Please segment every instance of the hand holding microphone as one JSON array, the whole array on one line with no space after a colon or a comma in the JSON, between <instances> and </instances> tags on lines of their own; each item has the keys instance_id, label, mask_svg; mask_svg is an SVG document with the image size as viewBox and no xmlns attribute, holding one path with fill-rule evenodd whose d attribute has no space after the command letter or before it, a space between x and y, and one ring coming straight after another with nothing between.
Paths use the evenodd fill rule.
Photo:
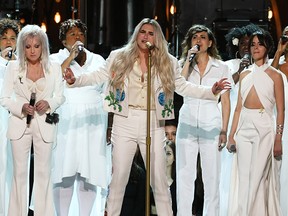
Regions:
<instances>
[{"instance_id":1,"label":"hand holding microphone","mask_svg":"<svg viewBox=\"0 0 288 216\"><path fill-rule=\"evenodd\" d=\"M79 54L80 53L84 51L84 44L80 41L76 41L72 47L70 53L70 55L74 60Z\"/></svg>"},{"instance_id":2,"label":"hand holding microphone","mask_svg":"<svg viewBox=\"0 0 288 216\"><path fill-rule=\"evenodd\" d=\"M247 53L246 53L241 60L240 63L238 71L239 75L245 68L247 69L250 65L251 64L250 59L250 55Z\"/></svg>"},{"instance_id":3,"label":"hand holding microphone","mask_svg":"<svg viewBox=\"0 0 288 216\"><path fill-rule=\"evenodd\" d=\"M4 49L1 53L3 58L8 59L6 60L11 60L13 55L13 48L12 47L8 47Z\"/></svg>"},{"instance_id":4,"label":"hand holding microphone","mask_svg":"<svg viewBox=\"0 0 288 216\"><path fill-rule=\"evenodd\" d=\"M33 93L32 91L29 104L30 106L34 106L35 105L36 97L36 93ZM30 124L32 117L33 116L28 114L27 116L26 123L28 126Z\"/></svg>"},{"instance_id":5,"label":"hand holding microphone","mask_svg":"<svg viewBox=\"0 0 288 216\"><path fill-rule=\"evenodd\" d=\"M195 45L189 50L193 53L190 54L189 61L191 63L195 57L197 53L200 49L200 46L197 44Z\"/></svg>"}]
</instances>

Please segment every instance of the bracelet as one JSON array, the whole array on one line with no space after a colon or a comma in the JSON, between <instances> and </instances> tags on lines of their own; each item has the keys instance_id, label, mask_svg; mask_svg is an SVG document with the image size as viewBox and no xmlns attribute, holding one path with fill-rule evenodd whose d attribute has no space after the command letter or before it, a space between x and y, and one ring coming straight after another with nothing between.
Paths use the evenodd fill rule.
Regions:
<instances>
[{"instance_id":1,"label":"bracelet","mask_svg":"<svg viewBox=\"0 0 288 216\"><path fill-rule=\"evenodd\" d=\"M220 135L227 135L227 132L226 131L222 131L221 130Z\"/></svg>"},{"instance_id":2,"label":"bracelet","mask_svg":"<svg viewBox=\"0 0 288 216\"><path fill-rule=\"evenodd\" d=\"M284 126L279 124L277 124L276 129L279 130L283 130Z\"/></svg>"},{"instance_id":3,"label":"bracelet","mask_svg":"<svg viewBox=\"0 0 288 216\"><path fill-rule=\"evenodd\" d=\"M112 127L107 127L107 130L112 130Z\"/></svg>"}]
</instances>

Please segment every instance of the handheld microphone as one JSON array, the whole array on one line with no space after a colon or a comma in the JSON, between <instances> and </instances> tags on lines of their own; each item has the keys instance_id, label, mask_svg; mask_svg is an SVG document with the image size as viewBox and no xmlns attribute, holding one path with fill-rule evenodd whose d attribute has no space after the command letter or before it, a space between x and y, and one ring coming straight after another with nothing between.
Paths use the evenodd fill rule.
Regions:
<instances>
[{"instance_id":1,"label":"handheld microphone","mask_svg":"<svg viewBox=\"0 0 288 216\"><path fill-rule=\"evenodd\" d=\"M29 105L34 106L35 105L36 97L36 93L33 93L32 91L31 95ZM26 124L29 125L31 121L32 117L32 115L27 115Z\"/></svg>"},{"instance_id":2,"label":"handheld microphone","mask_svg":"<svg viewBox=\"0 0 288 216\"><path fill-rule=\"evenodd\" d=\"M155 47L155 45L153 45L149 42L147 40L146 45L146 46L149 50L153 50Z\"/></svg>"},{"instance_id":3,"label":"handheld microphone","mask_svg":"<svg viewBox=\"0 0 288 216\"><path fill-rule=\"evenodd\" d=\"M79 45L78 47L78 51L81 52L84 50L84 46L83 45Z\"/></svg>"},{"instance_id":4,"label":"handheld microphone","mask_svg":"<svg viewBox=\"0 0 288 216\"><path fill-rule=\"evenodd\" d=\"M282 44L285 44L288 40L288 36L286 35L282 35L281 38Z\"/></svg>"},{"instance_id":5,"label":"handheld microphone","mask_svg":"<svg viewBox=\"0 0 288 216\"><path fill-rule=\"evenodd\" d=\"M235 153L236 151L236 145L235 144L231 144L229 151L231 153Z\"/></svg>"},{"instance_id":6,"label":"handheld microphone","mask_svg":"<svg viewBox=\"0 0 288 216\"><path fill-rule=\"evenodd\" d=\"M249 65L245 67L247 69L249 67L250 63L250 56L247 52L245 55L244 53L243 59L248 59L249 61Z\"/></svg>"},{"instance_id":7,"label":"handheld microphone","mask_svg":"<svg viewBox=\"0 0 288 216\"><path fill-rule=\"evenodd\" d=\"M197 43L196 45L191 48L195 50L195 53L192 53L189 58L189 62L191 63L195 57L196 55L196 51L197 53L200 49L200 47Z\"/></svg>"},{"instance_id":8,"label":"handheld microphone","mask_svg":"<svg viewBox=\"0 0 288 216\"><path fill-rule=\"evenodd\" d=\"M12 51L11 49L8 53L8 58L11 59L12 57Z\"/></svg>"}]
</instances>

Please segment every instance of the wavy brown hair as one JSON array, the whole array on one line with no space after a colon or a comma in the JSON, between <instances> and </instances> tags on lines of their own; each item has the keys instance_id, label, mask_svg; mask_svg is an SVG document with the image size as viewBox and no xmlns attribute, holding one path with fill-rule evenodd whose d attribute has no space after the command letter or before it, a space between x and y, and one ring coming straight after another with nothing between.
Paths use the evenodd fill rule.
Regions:
<instances>
[{"instance_id":1,"label":"wavy brown hair","mask_svg":"<svg viewBox=\"0 0 288 216\"><path fill-rule=\"evenodd\" d=\"M188 50L191 49L191 40L194 35L199 32L207 32L209 40L213 41L212 42L212 45L207 50L208 55L216 59L221 59L219 52L217 48L217 44L216 39L212 31L207 27L203 25L195 24L188 30L182 43L182 54L181 58L184 59L187 57Z\"/></svg>"}]
</instances>

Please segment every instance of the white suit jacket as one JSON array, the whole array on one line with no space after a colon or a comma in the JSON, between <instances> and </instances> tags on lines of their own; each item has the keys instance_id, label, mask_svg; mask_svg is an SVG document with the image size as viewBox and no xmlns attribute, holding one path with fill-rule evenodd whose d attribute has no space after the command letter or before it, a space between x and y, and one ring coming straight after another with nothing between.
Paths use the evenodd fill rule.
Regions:
<instances>
[{"instance_id":1,"label":"white suit jacket","mask_svg":"<svg viewBox=\"0 0 288 216\"><path fill-rule=\"evenodd\" d=\"M171 55L170 56L174 71L175 75L175 90L179 95L214 100L218 100L212 92L211 87L207 87L193 84L186 81L184 77L180 75L181 73L181 68L176 58ZM108 88L106 94L104 106L105 110L124 116L128 116L128 107L129 109L128 99L129 95L128 94L128 78L127 76L124 82L124 87L123 92L120 93L118 89ZM99 70L89 74L84 74L77 78L75 82L71 87L77 87L96 84L99 84L110 79L111 76L110 71L111 66L115 58L119 52L119 49L111 52L105 63ZM155 76L154 84L155 94L155 100L157 119L159 120L170 119L174 119L174 108L173 99L168 100L164 103L165 96L162 87L161 79L157 76Z\"/></svg>"},{"instance_id":2,"label":"white suit jacket","mask_svg":"<svg viewBox=\"0 0 288 216\"><path fill-rule=\"evenodd\" d=\"M29 103L31 95L31 91L28 89L26 79L26 69L20 72L19 63L16 59L15 61L10 61L6 69L0 100L1 105L10 112L8 123L7 138L12 139L17 139L21 138L25 131L27 126L26 121L26 115L23 115L22 108L25 103ZM50 109L50 113L52 113L65 101L65 97L63 95L63 87L61 67L59 64L52 62L54 63L50 63L48 71L44 71L46 82L45 88L42 93L36 96L36 100L35 104L41 100L45 100L49 103ZM40 131L42 137L45 142L53 142L56 128L55 124L50 124L45 122L46 114L40 115L35 111L32 121L37 121Z\"/></svg>"}]
</instances>

